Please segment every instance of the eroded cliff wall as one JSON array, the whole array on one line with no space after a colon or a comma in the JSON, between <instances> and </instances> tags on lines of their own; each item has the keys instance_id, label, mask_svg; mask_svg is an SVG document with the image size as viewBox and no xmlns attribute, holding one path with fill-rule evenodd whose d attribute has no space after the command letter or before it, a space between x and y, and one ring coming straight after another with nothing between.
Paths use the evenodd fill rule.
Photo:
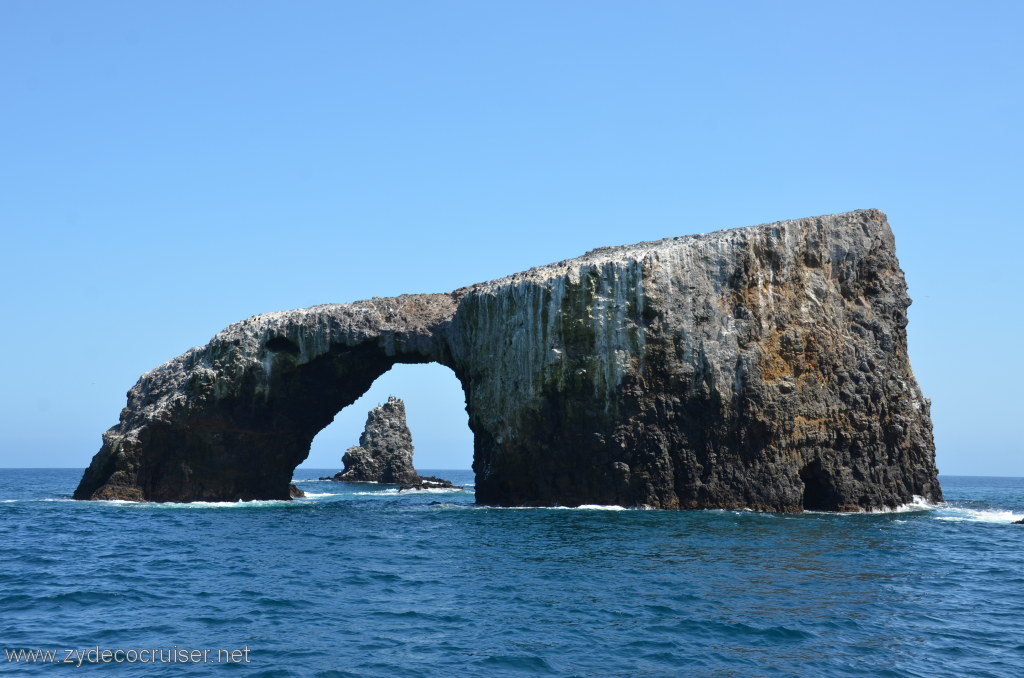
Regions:
<instances>
[{"instance_id":1,"label":"eroded cliff wall","mask_svg":"<svg viewBox=\"0 0 1024 678\"><path fill-rule=\"evenodd\" d=\"M312 436L395 362L439 362L452 368L464 387L473 437L478 502L509 505L571 505L598 503L678 508L743 507L776 511L873 509L905 503L915 495L940 500L929 410L911 371L906 349L906 288L889 225L877 209L595 250L582 257L440 295L417 295L258 316L228 328L204 346L146 374L131 392L120 424L109 431L75 498L198 499L285 497L291 470L306 456Z\"/></svg>"},{"instance_id":2,"label":"eroded cliff wall","mask_svg":"<svg viewBox=\"0 0 1024 678\"><path fill-rule=\"evenodd\" d=\"M867 210L594 251L586 256L470 288L460 302L453 326L456 363L464 374L472 427L476 435L477 494L480 501L505 504L600 503L670 507L746 507L776 511L865 509L900 505L916 495L939 500L929 408L911 372L906 349L906 310L910 303L891 232L881 211Z\"/></svg>"}]
</instances>

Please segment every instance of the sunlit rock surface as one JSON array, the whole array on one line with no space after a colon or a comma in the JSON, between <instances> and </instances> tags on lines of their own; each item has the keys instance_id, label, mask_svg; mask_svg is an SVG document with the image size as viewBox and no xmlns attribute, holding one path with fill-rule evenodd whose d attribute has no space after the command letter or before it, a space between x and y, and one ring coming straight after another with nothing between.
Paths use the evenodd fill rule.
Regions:
<instances>
[{"instance_id":1,"label":"sunlit rock surface","mask_svg":"<svg viewBox=\"0 0 1024 678\"><path fill-rule=\"evenodd\" d=\"M217 500L287 498L291 471L306 457L312 437L395 363L437 362L451 367L464 388L473 438L478 502L506 505L613 504L669 508L740 507L777 511L878 509L908 503L915 496L940 500L929 409L910 369L906 348L906 287L887 220L879 210L866 210L591 251L584 256L445 294L409 295L254 316L227 328L209 342L144 375L130 392L120 423L109 431L74 495L79 499Z\"/></svg>"}]
</instances>

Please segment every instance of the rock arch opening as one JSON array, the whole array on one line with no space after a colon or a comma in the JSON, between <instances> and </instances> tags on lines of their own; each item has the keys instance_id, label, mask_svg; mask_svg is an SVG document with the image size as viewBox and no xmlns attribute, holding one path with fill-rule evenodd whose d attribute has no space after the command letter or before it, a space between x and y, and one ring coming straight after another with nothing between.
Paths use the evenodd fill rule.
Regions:
<instances>
[{"instance_id":1,"label":"rock arch opening","mask_svg":"<svg viewBox=\"0 0 1024 678\"><path fill-rule=\"evenodd\" d=\"M403 364L399 363L377 378L366 392L354 402L338 411L332 422L316 434L312 442L309 457L301 464L304 468L335 471L341 468L341 457L348 447L356 445L366 422L367 413L393 395L405 401L406 418L414 446L414 463L418 471L428 475L433 471L470 469L472 465L473 437L468 425L465 396L462 386L451 369L437 363Z\"/></svg>"}]
</instances>

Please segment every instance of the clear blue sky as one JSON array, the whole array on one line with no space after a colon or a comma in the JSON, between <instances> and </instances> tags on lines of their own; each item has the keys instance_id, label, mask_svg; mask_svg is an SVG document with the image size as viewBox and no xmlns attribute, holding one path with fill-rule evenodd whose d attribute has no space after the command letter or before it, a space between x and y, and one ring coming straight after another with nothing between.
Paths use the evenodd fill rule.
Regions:
<instances>
[{"instance_id":1,"label":"clear blue sky","mask_svg":"<svg viewBox=\"0 0 1024 678\"><path fill-rule=\"evenodd\" d=\"M9 1L0 3L0 278L3 319L0 403L0 466L86 466L139 374L207 340L224 326L255 313L410 292L439 292L577 255L591 248L869 207L888 212L914 302L910 312L910 357L926 395L932 398L940 469L943 473L1024 475L1020 422L1022 370L1021 218L1024 2L636 2L618 1L147 2ZM472 447L458 384L445 367L403 366L390 373L318 438L307 467L340 467L340 454L357 439L368 408L392 393L406 398L420 468L469 467Z\"/></svg>"}]
</instances>

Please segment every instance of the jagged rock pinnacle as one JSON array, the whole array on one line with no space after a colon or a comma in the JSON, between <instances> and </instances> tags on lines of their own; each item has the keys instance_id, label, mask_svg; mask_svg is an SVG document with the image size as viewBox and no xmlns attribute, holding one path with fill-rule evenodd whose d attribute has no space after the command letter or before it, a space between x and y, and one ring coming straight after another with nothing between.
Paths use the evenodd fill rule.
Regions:
<instances>
[{"instance_id":1,"label":"jagged rock pinnacle","mask_svg":"<svg viewBox=\"0 0 1024 678\"><path fill-rule=\"evenodd\" d=\"M410 484L418 481L419 477L413 465L413 447L411 434L407 426L404 401L390 395L387 402L374 408L369 412L364 430L359 439L359 445L348 448L342 458L344 469L334 476L333 480L356 482L372 482L398 484Z\"/></svg>"}]
</instances>

